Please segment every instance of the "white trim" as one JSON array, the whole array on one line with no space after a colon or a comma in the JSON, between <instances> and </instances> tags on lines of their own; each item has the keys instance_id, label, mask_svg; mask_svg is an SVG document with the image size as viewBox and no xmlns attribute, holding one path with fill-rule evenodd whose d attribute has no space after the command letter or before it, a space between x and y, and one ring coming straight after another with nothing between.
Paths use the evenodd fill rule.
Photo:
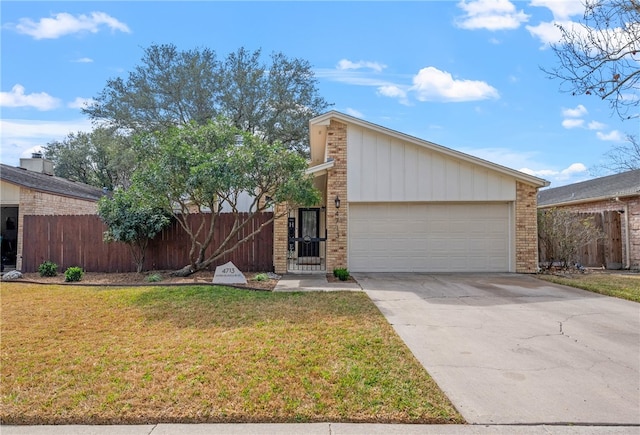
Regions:
<instances>
[{"instance_id":1,"label":"white trim","mask_svg":"<svg viewBox=\"0 0 640 435\"><path fill-rule=\"evenodd\" d=\"M305 174L310 175L310 174L317 175L321 175L325 172L334 167L335 163L335 161L334 160L330 160L326 162L312 167L310 167L305 170Z\"/></svg>"}]
</instances>

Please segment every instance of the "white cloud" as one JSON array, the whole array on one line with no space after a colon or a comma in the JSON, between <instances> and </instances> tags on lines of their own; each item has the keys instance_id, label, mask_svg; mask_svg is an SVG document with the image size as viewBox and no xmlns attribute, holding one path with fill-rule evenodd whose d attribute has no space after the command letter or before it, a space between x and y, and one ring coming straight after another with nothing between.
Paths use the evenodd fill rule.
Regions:
<instances>
[{"instance_id":1,"label":"white cloud","mask_svg":"<svg viewBox=\"0 0 640 435\"><path fill-rule=\"evenodd\" d=\"M534 6L545 7L551 10L555 20L564 20L576 15L582 15L586 11L582 0L532 0L529 6Z\"/></svg>"},{"instance_id":2,"label":"white cloud","mask_svg":"<svg viewBox=\"0 0 640 435\"><path fill-rule=\"evenodd\" d=\"M94 60L88 57L83 57L75 60L72 62L81 63L92 63L93 61Z\"/></svg>"},{"instance_id":3,"label":"white cloud","mask_svg":"<svg viewBox=\"0 0 640 435\"><path fill-rule=\"evenodd\" d=\"M86 107L95 103L95 100L91 98L76 97L73 101L66 105L70 108L74 108L81 109Z\"/></svg>"},{"instance_id":4,"label":"white cloud","mask_svg":"<svg viewBox=\"0 0 640 435\"><path fill-rule=\"evenodd\" d=\"M416 98L420 101L436 101L457 102L481 100L495 98L499 98L499 94L497 90L483 81L467 80L454 79L451 74L445 71L441 71L434 67L427 67L420 70L418 74L413 78L413 86L409 89L416 92Z\"/></svg>"},{"instance_id":5,"label":"white cloud","mask_svg":"<svg viewBox=\"0 0 640 435\"><path fill-rule=\"evenodd\" d=\"M371 69L377 72L382 72L386 67L386 65L377 62L367 61L363 61L353 62L347 59L343 59L338 62L337 67L340 70L356 70L365 68L366 69Z\"/></svg>"},{"instance_id":6,"label":"white cloud","mask_svg":"<svg viewBox=\"0 0 640 435\"><path fill-rule=\"evenodd\" d=\"M582 127L584 123L584 119L566 119L562 121L562 126L567 129Z\"/></svg>"},{"instance_id":7,"label":"white cloud","mask_svg":"<svg viewBox=\"0 0 640 435\"><path fill-rule=\"evenodd\" d=\"M388 97L405 99L407 95L406 91L398 86L394 85L386 85L384 86L380 86L377 90L379 94Z\"/></svg>"},{"instance_id":8,"label":"white cloud","mask_svg":"<svg viewBox=\"0 0 640 435\"><path fill-rule=\"evenodd\" d=\"M31 153L36 147L43 146L50 142L58 140L63 140L68 134L83 131L87 132L92 131L93 127L91 121L84 119L53 121L25 120L20 119L0 119L0 139L3 145L0 157L0 161L5 164L17 166L21 157L29 157Z\"/></svg>"},{"instance_id":9,"label":"white cloud","mask_svg":"<svg viewBox=\"0 0 640 435\"><path fill-rule=\"evenodd\" d=\"M525 167L519 170L527 174L549 180L552 186L556 186L558 184L564 184L576 182L587 173L587 167L582 163L573 163L568 167L561 170L547 169L533 170Z\"/></svg>"},{"instance_id":10,"label":"white cloud","mask_svg":"<svg viewBox=\"0 0 640 435\"><path fill-rule=\"evenodd\" d=\"M605 128L606 128L606 124L596 121L590 121L587 128L590 130L601 130Z\"/></svg>"},{"instance_id":11,"label":"white cloud","mask_svg":"<svg viewBox=\"0 0 640 435\"><path fill-rule=\"evenodd\" d=\"M374 87L378 95L397 99L400 104L411 105L410 98L415 98L420 101L458 102L483 100L493 98L500 98L497 90L488 84L482 81L454 79L450 73L441 71L434 67L427 67L420 70L412 79L412 83L406 84L397 81L408 79L408 75L395 75L392 81L381 75L370 71L360 71L348 68L348 64L343 61L343 66L332 69L319 69L315 71L317 77L324 78L333 81L352 85Z\"/></svg>"},{"instance_id":12,"label":"white cloud","mask_svg":"<svg viewBox=\"0 0 640 435\"><path fill-rule=\"evenodd\" d=\"M572 109L562 109L562 115L565 117L571 117L575 118L585 116L588 112L586 108L586 107L580 104L581 105L579 105Z\"/></svg>"},{"instance_id":13,"label":"white cloud","mask_svg":"<svg viewBox=\"0 0 640 435\"><path fill-rule=\"evenodd\" d=\"M513 3L507 0L486 0L468 1L462 0L457 6L465 11L465 15L457 21L457 25L462 28L470 30L485 29L493 31L507 29L516 29L530 17L521 10L517 11Z\"/></svg>"},{"instance_id":14,"label":"white cloud","mask_svg":"<svg viewBox=\"0 0 640 435\"><path fill-rule=\"evenodd\" d=\"M89 32L96 34L103 25L114 31L119 31L127 33L131 33L128 26L107 14L103 12L93 12L88 15L82 14L75 16L65 12L55 14L50 18L41 18L37 23L29 18L21 18L15 28L19 33L31 36L35 39L55 39L69 34Z\"/></svg>"},{"instance_id":15,"label":"white cloud","mask_svg":"<svg viewBox=\"0 0 640 435\"><path fill-rule=\"evenodd\" d=\"M31 107L41 111L45 111L54 109L60 105L60 100L51 96L44 92L38 93L25 94L25 87L19 84L13 86L10 92L0 92L0 107Z\"/></svg>"},{"instance_id":16,"label":"white cloud","mask_svg":"<svg viewBox=\"0 0 640 435\"><path fill-rule=\"evenodd\" d=\"M560 30L554 22L542 22L535 26L526 25L526 28L532 36L538 38L543 44L541 48L547 48L550 44L554 44L560 41L562 37L562 34Z\"/></svg>"},{"instance_id":17,"label":"white cloud","mask_svg":"<svg viewBox=\"0 0 640 435\"><path fill-rule=\"evenodd\" d=\"M609 141L620 142L625 140L625 135L624 135L620 132L617 130L613 130L608 133L603 133L599 131L596 134L597 138L604 141Z\"/></svg>"},{"instance_id":18,"label":"white cloud","mask_svg":"<svg viewBox=\"0 0 640 435\"><path fill-rule=\"evenodd\" d=\"M345 112L349 115L357 118L364 119L365 117L363 113L355 109L348 107L350 108L346 108Z\"/></svg>"}]
</instances>

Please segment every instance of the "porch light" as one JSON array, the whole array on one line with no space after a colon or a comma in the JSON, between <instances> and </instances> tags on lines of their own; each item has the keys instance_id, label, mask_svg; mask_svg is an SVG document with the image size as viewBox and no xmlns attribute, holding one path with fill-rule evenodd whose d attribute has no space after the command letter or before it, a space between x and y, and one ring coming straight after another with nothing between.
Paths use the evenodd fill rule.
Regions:
<instances>
[{"instance_id":1,"label":"porch light","mask_svg":"<svg viewBox=\"0 0 640 435\"><path fill-rule=\"evenodd\" d=\"M339 196L336 196L335 201L335 206L336 208L340 208L340 200Z\"/></svg>"}]
</instances>

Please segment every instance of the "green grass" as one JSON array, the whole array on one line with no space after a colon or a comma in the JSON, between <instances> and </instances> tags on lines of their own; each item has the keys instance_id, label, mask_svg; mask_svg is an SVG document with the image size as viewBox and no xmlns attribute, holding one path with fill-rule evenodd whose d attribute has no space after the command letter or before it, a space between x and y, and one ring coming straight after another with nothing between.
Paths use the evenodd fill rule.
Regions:
<instances>
[{"instance_id":1,"label":"green grass","mask_svg":"<svg viewBox=\"0 0 640 435\"><path fill-rule=\"evenodd\" d=\"M76 286L50 286L3 283L1 290L1 367L2 383L0 417L3 424L105 424L175 422L308 422L320 421L357 422L461 423L462 418L364 293L338 292L304 293L271 293L207 286L177 287L91 288Z\"/></svg>"},{"instance_id":2,"label":"green grass","mask_svg":"<svg viewBox=\"0 0 640 435\"><path fill-rule=\"evenodd\" d=\"M636 302L640 302L640 274L636 275L631 274L627 275L611 273L587 273L583 274L576 274L564 276L552 275L538 275L538 278L558 284L570 286L609 296L611 296Z\"/></svg>"}]
</instances>

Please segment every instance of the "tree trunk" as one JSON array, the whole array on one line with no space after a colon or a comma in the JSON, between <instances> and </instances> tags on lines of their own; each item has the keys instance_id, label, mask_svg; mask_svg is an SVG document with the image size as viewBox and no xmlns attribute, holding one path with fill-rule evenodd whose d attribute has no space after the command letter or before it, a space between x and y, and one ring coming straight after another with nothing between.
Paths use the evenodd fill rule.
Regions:
<instances>
[{"instance_id":1,"label":"tree trunk","mask_svg":"<svg viewBox=\"0 0 640 435\"><path fill-rule=\"evenodd\" d=\"M182 277L186 277L192 274L197 271L196 270L192 265L187 265L182 268L171 273L172 276Z\"/></svg>"}]
</instances>

